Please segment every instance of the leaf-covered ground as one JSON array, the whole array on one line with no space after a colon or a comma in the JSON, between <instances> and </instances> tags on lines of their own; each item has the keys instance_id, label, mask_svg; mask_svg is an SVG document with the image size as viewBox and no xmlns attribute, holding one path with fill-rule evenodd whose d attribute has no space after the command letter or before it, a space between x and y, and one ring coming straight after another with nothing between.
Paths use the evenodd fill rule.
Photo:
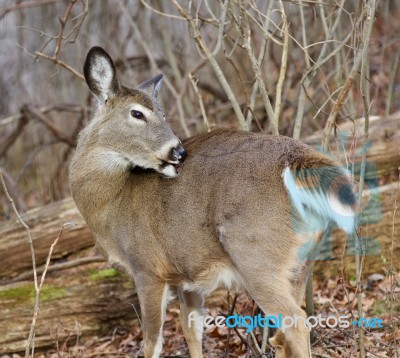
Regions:
<instances>
[{"instance_id":1,"label":"leaf-covered ground","mask_svg":"<svg viewBox=\"0 0 400 358\"><path fill-rule=\"evenodd\" d=\"M384 327L375 329L365 329L365 348L367 357L400 357L400 275L388 277L376 274L369 277L363 284L363 309L365 317L369 318L376 317L382 319ZM142 333L140 327L140 322L136 320L129 329L116 326L114 331L103 337L92 337L86 340L73 338L66 341L58 342L54 350L36 354L41 358L78 357L139 357L143 355L142 344ZM244 329L240 329L236 332L225 327L214 327L206 328L203 340L203 351L205 357L243 357L260 356L257 346L261 347L262 336L259 330L255 330L253 336L246 334ZM325 282L314 289L314 301L316 305L316 314L323 317L332 316L349 315L351 321L357 317L357 302L355 298L355 288L351 282L343 278ZM317 328L313 335L312 351L315 357L358 357L357 328L352 325L348 328ZM163 355L171 357L189 357L188 351L179 322L179 305L174 302L169 305L164 326L164 346ZM227 293L221 292L208 300L205 312L213 316L229 313ZM236 299L236 312L242 315L252 315L257 313L257 305L243 293ZM268 346L263 357L274 357L274 351ZM232 294L229 299L229 307L232 303ZM12 358L19 358L19 355L13 355Z\"/></svg>"}]
</instances>

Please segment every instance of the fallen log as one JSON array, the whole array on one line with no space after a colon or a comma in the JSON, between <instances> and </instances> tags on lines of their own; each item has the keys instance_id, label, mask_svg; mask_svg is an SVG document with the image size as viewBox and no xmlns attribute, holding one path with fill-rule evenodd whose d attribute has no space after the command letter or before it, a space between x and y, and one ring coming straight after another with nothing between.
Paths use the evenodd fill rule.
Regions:
<instances>
[{"instance_id":1,"label":"fallen log","mask_svg":"<svg viewBox=\"0 0 400 358\"><path fill-rule=\"evenodd\" d=\"M67 229L63 231L62 238L56 246L53 252L52 259L57 260L63 259L72 253L94 246L94 240L81 215L76 207L71 197L60 201L55 202L43 207L31 210L22 217L30 228L36 257L36 263L38 267L44 264L48 254L49 248L56 238L61 227L66 223L75 223ZM32 269L31 255L25 230L16 218L0 224L0 283L6 282L22 273Z\"/></svg>"},{"instance_id":2,"label":"fallen log","mask_svg":"<svg viewBox=\"0 0 400 358\"><path fill-rule=\"evenodd\" d=\"M128 329L136 315L133 306L139 307L133 284L128 278L103 264L82 265L61 272L55 271L49 273L41 292L40 312L37 320L35 338L35 350L39 351L45 348L61 346L68 341L68 346L73 345L91 335L109 334L116 328ZM31 325L35 292L32 281L20 281L16 283L0 286L0 354L21 352L25 350L25 346Z\"/></svg>"},{"instance_id":3,"label":"fallen log","mask_svg":"<svg viewBox=\"0 0 400 358\"><path fill-rule=\"evenodd\" d=\"M133 284L129 278L108 267L104 259L95 252L93 238L71 198L27 212L23 217L30 229L36 256L37 272L41 274L51 245L56 238L61 227L66 223L75 223L64 230L53 252L52 258L41 294L41 306L36 328L35 343L35 350L62 345L65 341L72 342L93 335L108 333L117 327L128 328L137 315L132 305L139 309L138 303ZM0 224L0 354L19 352L23 351L28 337L32 319L35 292L34 288L31 256L25 230L17 219Z\"/></svg>"},{"instance_id":4,"label":"fallen log","mask_svg":"<svg viewBox=\"0 0 400 358\"><path fill-rule=\"evenodd\" d=\"M400 163L400 112L397 112L387 117L379 116L371 116L370 119L367 158L366 178L373 179L381 178L382 179L390 177L389 181L398 178ZM336 132L336 136L330 137L329 153L343 163L355 163L355 172L358 173L362 155L361 149L362 145L364 130L364 118L360 118L353 122L349 121L338 126ZM314 147L319 148L323 137L323 131L318 131L312 135L303 139L304 142Z\"/></svg>"},{"instance_id":5,"label":"fallen log","mask_svg":"<svg viewBox=\"0 0 400 358\"><path fill-rule=\"evenodd\" d=\"M372 196L373 205L366 205L363 212L364 224L361 225L360 236L364 245L365 253L363 268L363 278L375 273L384 273L385 266L384 261L384 257L390 262L392 243L393 241L393 263L396 268L400 263L400 211L395 208L399 206L400 198L400 189L399 182L394 182L378 188ZM354 243L355 238L349 239L342 231L335 231L331 242L323 248L325 251L321 253L320 257L324 257L324 260L316 261L314 268L314 279L320 282L328 278L334 278L340 275L344 268L349 276L355 274ZM368 204L366 203L372 199L367 190L363 192L363 203ZM346 244L347 249L344 250Z\"/></svg>"},{"instance_id":6,"label":"fallen log","mask_svg":"<svg viewBox=\"0 0 400 358\"><path fill-rule=\"evenodd\" d=\"M398 185L400 170L400 111L387 117L379 116L371 116L370 119L368 148L366 160L365 187L363 194L363 208L361 220L362 225L361 236L365 239L364 243L369 245L364 263L363 271L364 275L375 273L383 273L384 268L383 259L389 257L392 240L394 241L394 260L398 266L400 258L400 211L395 208L399 206L400 196ZM361 148L364 131L364 117L353 122L349 121L338 126L336 132L336 136L331 136L329 149L330 153L341 162L350 164L350 169L354 170L356 183L358 178L362 156L361 149L356 150L352 148ZM345 237L344 233L336 232L333 239L332 246L327 246L321 256L325 256L325 260L316 262L314 270L314 279L321 280L339 275L342 269L341 262ZM319 148L323 134L323 130L303 139L307 144ZM354 257L346 254L343 261L347 271L354 273ZM351 163L355 163L353 169Z\"/></svg>"}]
</instances>

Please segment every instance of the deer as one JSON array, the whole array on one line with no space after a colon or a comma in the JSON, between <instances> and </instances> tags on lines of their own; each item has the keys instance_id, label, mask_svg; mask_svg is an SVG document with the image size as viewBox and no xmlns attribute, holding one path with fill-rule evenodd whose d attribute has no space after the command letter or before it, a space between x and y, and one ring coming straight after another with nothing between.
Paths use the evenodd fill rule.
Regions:
<instances>
[{"instance_id":1,"label":"deer","mask_svg":"<svg viewBox=\"0 0 400 358\"><path fill-rule=\"evenodd\" d=\"M230 129L217 129L181 141L169 127L158 97L162 82L162 74L134 87L121 85L114 64L109 54L102 47L92 47L88 53L84 65L84 77L89 88L98 99L98 111L79 135L76 149L69 167L70 190L76 205L94 236L97 246L113 268L126 274L134 280L141 313L145 357L159 357L162 351L162 329L168 301L175 294L180 302L180 321L191 357L202 357L202 323L189 324L188 315L201 317L205 297L220 287L247 292L266 314L307 318L302 306L307 278L320 242L330 227L335 226L349 233L354 230L356 198L349 173L334 159L292 138ZM275 349L277 357L311 357L309 326L301 324L279 330L269 341Z\"/></svg>"}]
</instances>

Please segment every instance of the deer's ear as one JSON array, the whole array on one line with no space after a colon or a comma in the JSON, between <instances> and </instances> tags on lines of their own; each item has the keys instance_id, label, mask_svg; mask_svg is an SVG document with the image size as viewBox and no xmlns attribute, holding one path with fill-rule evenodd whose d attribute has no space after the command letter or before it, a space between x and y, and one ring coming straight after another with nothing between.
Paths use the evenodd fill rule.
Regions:
<instances>
[{"instance_id":1,"label":"deer's ear","mask_svg":"<svg viewBox=\"0 0 400 358\"><path fill-rule=\"evenodd\" d=\"M140 84L137 88L146 93L155 99L157 99L159 92L161 88L163 76L164 75L160 74L155 77Z\"/></svg>"},{"instance_id":2,"label":"deer's ear","mask_svg":"<svg viewBox=\"0 0 400 358\"><path fill-rule=\"evenodd\" d=\"M84 75L87 83L90 89L100 100L104 102L109 98L117 94L120 88L119 82L117 78L114 64L108 53L102 47L92 47L87 56L84 66Z\"/></svg>"}]
</instances>

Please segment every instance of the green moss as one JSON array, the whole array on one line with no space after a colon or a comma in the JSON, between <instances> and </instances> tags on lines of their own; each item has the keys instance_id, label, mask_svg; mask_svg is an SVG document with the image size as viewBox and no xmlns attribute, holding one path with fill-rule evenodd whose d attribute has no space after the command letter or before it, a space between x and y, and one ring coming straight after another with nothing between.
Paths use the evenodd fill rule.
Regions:
<instances>
[{"instance_id":1,"label":"green moss","mask_svg":"<svg viewBox=\"0 0 400 358\"><path fill-rule=\"evenodd\" d=\"M0 299L13 300L19 302L21 302L29 300L33 302L35 295L35 290L33 285L26 285L18 287L12 288L0 291ZM66 292L65 288L44 285L41 290L40 297L42 302L57 299L65 296Z\"/></svg>"},{"instance_id":2,"label":"green moss","mask_svg":"<svg viewBox=\"0 0 400 358\"><path fill-rule=\"evenodd\" d=\"M8 299L21 301L26 300L32 298L34 298L35 292L34 287L31 285L25 285L27 286L22 286L8 289L0 291L0 299Z\"/></svg>"},{"instance_id":3,"label":"green moss","mask_svg":"<svg viewBox=\"0 0 400 358\"><path fill-rule=\"evenodd\" d=\"M106 268L108 269L104 269L93 272L90 276L91 279L94 280L99 280L116 277L117 276L119 275L119 272L114 269L110 268Z\"/></svg>"},{"instance_id":4,"label":"green moss","mask_svg":"<svg viewBox=\"0 0 400 358\"><path fill-rule=\"evenodd\" d=\"M53 300L64 297L66 295L66 291L65 288L60 287L48 286L43 286L41 292L40 297L42 302L50 300Z\"/></svg>"}]
</instances>

